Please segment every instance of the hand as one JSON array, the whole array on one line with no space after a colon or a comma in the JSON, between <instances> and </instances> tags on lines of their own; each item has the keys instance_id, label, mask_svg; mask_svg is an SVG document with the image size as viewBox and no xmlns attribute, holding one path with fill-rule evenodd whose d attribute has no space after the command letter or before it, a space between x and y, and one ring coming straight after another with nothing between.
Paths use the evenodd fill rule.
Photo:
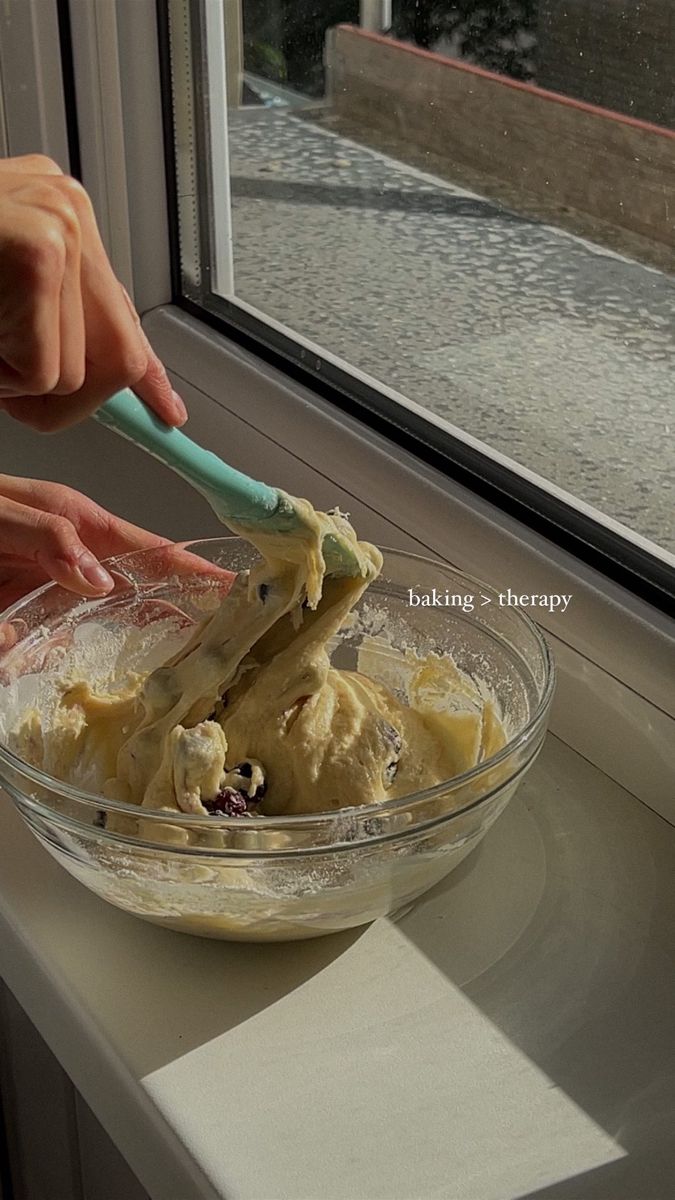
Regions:
<instances>
[{"instance_id":1,"label":"hand","mask_svg":"<svg viewBox=\"0 0 675 1200\"><path fill-rule=\"evenodd\" d=\"M169 544L167 540L116 517L79 492L56 483L0 475L0 612L30 591L51 580L84 597L101 597L113 589L114 581L98 559Z\"/></svg>"},{"instance_id":2,"label":"hand","mask_svg":"<svg viewBox=\"0 0 675 1200\"><path fill-rule=\"evenodd\" d=\"M130 299L113 272L102 243L91 203L84 188L45 156L32 155L0 161L0 410L44 433L60 430L85 418L116 391L128 385L167 423L176 427L187 420L185 405L171 387L166 371L147 340Z\"/></svg>"}]
</instances>

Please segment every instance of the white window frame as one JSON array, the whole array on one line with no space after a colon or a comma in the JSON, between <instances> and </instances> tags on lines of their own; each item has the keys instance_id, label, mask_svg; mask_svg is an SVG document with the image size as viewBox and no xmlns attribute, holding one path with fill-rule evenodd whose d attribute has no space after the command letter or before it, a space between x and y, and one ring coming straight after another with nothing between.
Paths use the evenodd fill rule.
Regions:
<instances>
[{"instance_id":1,"label":"white window frame","mask_svg":"<svg viewBox=\"0 0 675 1200\"><path fill-rule=\"evenodd\" d=\"M351 512L360 532L381 542L445 560L502 590L509 586L522 593L573 593L567 613L540 616L557 660L558 686L551 730L607 774L675 825L675 623L615 583L343 413L172 304L160 84L154 0L76 0L71 6L83 178L94 199L113 264L132 292L149 335L192 409L189 433L245 470L255 461L255 473L321 503L337 503Z\"/></svg>"},{"instance_id":2,"label":"white window frame","mask_svg":"<svg viewBox=\"0 0 675 1200\"><path fill-rule=\"evenodd\" d=\"M0 7L0 154L15 156L35 152L47 153L67 172L70 166L60 56L54 49L60 44L56 0L2 0Z\"/></svg>"}]
</instances>

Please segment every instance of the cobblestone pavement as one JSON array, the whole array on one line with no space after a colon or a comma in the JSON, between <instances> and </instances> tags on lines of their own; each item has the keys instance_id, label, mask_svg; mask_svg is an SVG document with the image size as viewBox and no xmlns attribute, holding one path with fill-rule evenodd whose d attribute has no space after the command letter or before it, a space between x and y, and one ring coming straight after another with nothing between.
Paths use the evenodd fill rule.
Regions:
<instances>
[{"instance_id":1,"label":"cobblestone pavement","mask_svg":"<svg viewBox=\"0 0 675 1200\"><path fill-rule=\"evenodd\" d=\"M253 109L232 115L230 130L236 293L245 301L668 550L675 552L675 279L482 199L278 109Z\"/></svg>"}]
</instances>

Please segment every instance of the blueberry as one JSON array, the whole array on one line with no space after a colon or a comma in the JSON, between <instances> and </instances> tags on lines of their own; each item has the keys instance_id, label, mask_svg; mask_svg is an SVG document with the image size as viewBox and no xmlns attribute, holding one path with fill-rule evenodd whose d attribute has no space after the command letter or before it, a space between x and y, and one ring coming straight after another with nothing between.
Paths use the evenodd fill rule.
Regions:
<instances>
[{"instance_id":1,"label":"blueberry","mask_svg":"<svg viewBox=\"0 0 675 1200\"><path fill-rule=\"evenodd\" d=\"M210 814L219 814L231 817L247 815L248 811L246 798L241 792L225 786L212 800L203 800L202 803Z\"/></svg>"}]
</instances>

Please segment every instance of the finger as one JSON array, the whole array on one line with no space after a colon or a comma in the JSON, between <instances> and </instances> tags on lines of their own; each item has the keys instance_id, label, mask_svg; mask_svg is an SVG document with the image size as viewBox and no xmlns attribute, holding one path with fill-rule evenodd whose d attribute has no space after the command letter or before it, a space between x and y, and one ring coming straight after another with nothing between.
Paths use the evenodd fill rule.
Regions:
<instances>
[{"instance_id":1,"label":"finger","mask_svg":"<svg viewBox=\"0 0 675 1200\"><path fill-rule=\"evenodd\" d=\"M148 364L144 376L133 385L133 392L154 411L157 416L169 426L178 427L184 425L188 418L188 412L180 396L173 389L163 365L148 343Z\"/></svg>"},{"instance_id":2,"label":"finger","mask_svg":"<svg viewBox=\"0 0 675 1200\"><path fill-rule=\"evenodd\" d=\"M134 393L142 400L166 423L172 426L182 426L188 419L187 410L180 396L173 389L164 366L154 351L144 332L132 301L124 287L120 284L123 297L131 316L135 323L147 356L147 364L145 373L133 386Z\"/></svg>"},{"instance_id":3,"label":"finger","mask_svg":"<svg viewBox=\"0 0 675 1200\"><path fill-rule=\"evenodd\" d=\"M81 253L79 223L71 220L64 242L65 261L58 302L52 308L54 319L58 313L58 338L52 337L51 348L59 357L59 373L49 396L35 396L28 400L27 394L16 396L0 387L0 396L18 400L16 404L6 404L1 406L16 418L41 429L63 419L59 412L59 405L53 405L51 395L70 395L78 391L84 384L86 372L85 351L85 330L80 278Z\"/></svg>"},{"instance_id":4,"label":"finger","mask_svg":"<svg viewBox=\"0 0 675 1200\"><path fill-rule=\"evenodd\" d=\"M49 433L59 432L87 418L116 391L132 383L124 375L117 373L113 379L108 365L102 370L87 360L86 365L86 381L82 388L72 396L60 396L56 403L52 395L37 397L18 396L0 392L0 409L38 432ZM181 399L172 389L163 367L152 351L153 360L139 382L133 384L134 389L166 423L172 426L181 426L187 418L187 411Z\"/></svg>"},{"instance_id":5,"label":"finger","mask_svg":"<svg viewBox=\"0 0 675 1200\"><path fill-rule=\"evenodd\" d=\"M102 242L91 203L84 190L72 180L65 178L59 184L74 205L79 216L82 238L81 281L85 316L86 346L88 369L85 387L74 400L91 404L90 412L116 391L126 386L140 386L139 395L170 425L181 425L188 417L181 399L173 392L164 368L152 349L140 325L140 320L128 295L113 273Z\"/></svg>"},{"instance_id":6,"label":"finger","mask_svg":"<svg viewBox=\"0 0 675 1200\"><path fill-rule=\"evenodd\" d=\"M97 506L96 511L87 511L81 523L82 534L88 545L102 558L118 556L142 550L156 550L170 545L169 540L161 536L137 526L118 517Z\"/></svg>"},{"instance_id":7,"label":"finger","mask_svg":"<svg viewBox=\"0 0 675 1200\"><path fill-rule=\"evenodd\" d=\"M46 155L33 153L0 160L0 170L7 172L17 172L38 175L63 175L63 171L57 163Z\"/></svg>"},{"instance_id":8,"label":"finger","mask_svg":"<svg viewBox=\"0 0 675 1200\"><path fill-rule=\"evenodd\" d=\"M222 567L189 550L185 545L168 543L156 554L148 565L153 577L159 579L168 579L172 577L188 578L192 577L201 585L205 582L209 587L214 585L227 591L236 577L236 573Z\"/></svg>"},{"instance_id":9,"label":"finger","mask_svg":"<svg viewBox=\"0 0 675 1200\"><path fill-rule=\"evenodd\" d=\"M59 318L60 368L59 378L52 392L57 396L71 396L83 387L86 377L85 340L85 325L81 287L81 247L78 225L77 235L66 244L66 261L60 296Z\"/></svg>"},{"instance_id":10,"label":"finger","mask_svg":"<svg viewBox=\"0 0 675 1200\"><path fill-rule=\"evenodd\" d=\"M3 409L41 432L55 431L68 426L88 415L115 391L142 378L148 368L145 344L105 253L89 197L77 181L61 175L32 177L29 200L36 212L35 229L24 228L20 239L28 274L34 265L33 247L51 243L52 224L62 228L65 240L74 228L80 248L80 281L85 337L86 377L82 386L54 404L50 394L60 381L58 368L39 377L45 386L23 386L23 373L18 377L14 369L18 366L0 344L0 358L5 357L9 369L3 373L0 363L0 388L4 389ZM20 336L15 340L32 362L35 348ZM12 291L30 295L36 288L30 285ZM76 329L73 341L76 355L80 336ZM53 318L58 321L58 307L53 303ZM59 295L63 278L63 271L57 285ZM68 282L72 291L72 277Z\"/></svg>"},{"instance_id":11,"label":"finger","mask_svg":"<svg viewBox=\"0 0 675 1200\"><path fill-rule=\"evenodd\" d=\"M16 644L18 638L18 634L10 622L4 622L0 624L0 652L6 651ZM9 604L15 601L10 601L2 604L3 608L9 607Z\"/></svg>"},{"instance_id":12,"label":"finger","mask_svg":"<svg viewBox=\"0 0 675 1200\"><path fill-rule=\"evenodd\" d=\"M10 250L6 249L3 259L4 290L6 295L11 291L11 306L6 309L0 341L0 386L3 396L16 397L38 396L52 390L58 382L60 374L60 297L65 273L67 254L65 241L56 222L52 225L36 224L33 229L28 221Z\"/></svg>"},{"instance_id":13,"label":"finger","mask_svg":"<svg viewBox=\"0 0 675 1200\"><path fill-rule=\"evenodd\" d=\"M4 411L41 432L55 432L87 417L116 390L139 383L139 393L168 425L181 425L188 417L183 403L173 391L162 364L151 349L130 300L112 272L100 235L89 198L79 182L57 173L44 185L36 175L34 205L48 212L58 227L63 225L64 243L72 251L71 240L80 246L79 274L75 249L69 256L64 284L63 322L60 326L67 338L63 350L63 375L53 376L60 350L60 339L38 335L28 339L23 335L26 319L17 322L22 332L7 351L0 345L0 357L6 359L4 372L0 361L0 395ZM49 266L49 252L59 239L43 235L23 238L28 250L27 273L35 269L34 245L38 246L37 264L46 258L45 272ZM13 357L23 352L34 367L28 381ZM37 291L31 280L29 286L16 289L19 294L30 297ZM82 382L82 321L84 325L86 373ZM45 369L36 350L53 356ZM51 302L48 309L55 321L61 310ZM51 402L51 393L57 391L62 398L57 405ZM77 320L65 325L74 311ZM68 383L81 385L68 391Z\"/></svg>"},{"instance_id":14,"label":"finger","mask_svg":"<svg viewBox=\"0 0 675 1200\"><path fill-rule=\"evenodd\" d=\"M118 517L75 489L53 482L6 475L0 475L0 496L45 513L65 518L75 529L79 537L97 557L104 558L140 550L152 549L171 544L167 539Z\"/></svg>"},{"instance_id":15,"label":"finger","mask_svg":"<svg viewBox=\"0 0 675 1200\"><path fill-rule=\"evenodd\" d=\"M80 538L74 525L67 518L24 505L5 497L0 513L0 553L15 555L40 568L53 580L69 590L84 596L99 596L107 593L115 586L112 578Z\"/></svg>"},{"instance_id":16,"label":"finger","mask_svg":"<svg viewBox=\"0 0 675 1200\"><path fill-rule=\"evenodd\" d=\"M228 590L236 574L224 569L184 547L119 518L82 497L87 506L86 512L79 522L74 521L87 545L102 559L117 558L138 551L155 551L152 555L146 554L142 562L143 579L168 580L174 577L193 577L203 583Z\"/></svg>"},{"instance_id":17,"label":"finger","mask_svg":"<svg viewBox=\"0 0 675 1200\"><path fill-rule=\"evenodd\" d=\"M57 433L77 423L96 409L98 402L79 404L71 402L70 398L59 397L58 401L50 394L45 396L36 397L32 396L6 397L0 400L0 408L11 417L39 433Z\"/></svg>"},{"instance_id":18,"label":"finger","mask_svg":"<svg viewBox=\"0 0 675 1200\"><path fill-rule=\"evenodd\" d=\"M102 560L140 550L164 550L146 562L146 568L156 580L174 575L212 578L221 586L229 586L235 577L234 573L209 561L197 552L190 549L190 544L178 544L114 515L77 490L53 482L0 474L0 497L4 497L38 510L64 517L71 522L86 545Z\"/></svg>"},{"instance_id":19,"label":"finger","mask_svg":"<svg viewBox=\"0 0 675 1200\"><path fill-rule=\"evenodd\" d=\"M111 385L107 371L105 380L100 381L85 359L86 382L78 392L71 396L59 395L56 401L54 394L41 396L5 397L0 399L0 410L36 431L43 434L58 433L80 422L93 414L102 403L112 395L115 388Z\"/></svg>"}]
</instances>

